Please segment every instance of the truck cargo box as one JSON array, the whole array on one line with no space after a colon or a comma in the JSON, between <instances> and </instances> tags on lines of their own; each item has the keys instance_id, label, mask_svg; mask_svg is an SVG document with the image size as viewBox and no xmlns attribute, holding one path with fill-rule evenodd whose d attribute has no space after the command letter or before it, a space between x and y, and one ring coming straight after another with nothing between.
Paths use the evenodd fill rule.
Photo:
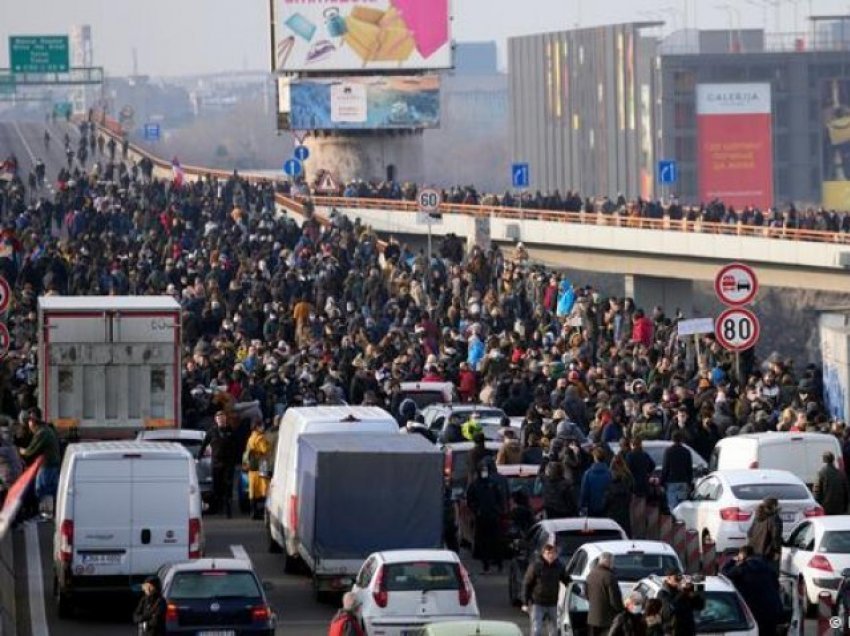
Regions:
<instances>
[{"instance_id":1,"label":"truck cargo box","mask_svg":"<svg viewBox=\"0 0 850 636\"><path fill-rule=\"evenodd\" d=\"M180 305L171 296L105 296L77 297L45 296L38 299L38 323L39 403L44 415L63 434L74 432L84 439L132 438L138 430L149 428L171 428L180 426L181 336Z\"/></svg>"}]
</instances>

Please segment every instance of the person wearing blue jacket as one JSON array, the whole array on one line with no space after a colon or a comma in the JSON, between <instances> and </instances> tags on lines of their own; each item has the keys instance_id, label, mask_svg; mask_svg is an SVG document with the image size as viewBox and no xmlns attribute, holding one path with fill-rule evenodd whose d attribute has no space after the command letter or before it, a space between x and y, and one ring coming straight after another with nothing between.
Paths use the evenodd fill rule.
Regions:
<instances>
[{"instance_id":1,"label":"person wearing blue jacket","mask_svg":"<svg viewBox=\"0 0 850 636\"><path fill-rule=\"evenodd\" d=\"M612 479L612 475L607 463L605 450L599 448L594 448L593 453L594 462L584 475L582 479L579 508L589 517L606 517L605 502L605 496L608 486Z\"/></svg>"}]
</instances>

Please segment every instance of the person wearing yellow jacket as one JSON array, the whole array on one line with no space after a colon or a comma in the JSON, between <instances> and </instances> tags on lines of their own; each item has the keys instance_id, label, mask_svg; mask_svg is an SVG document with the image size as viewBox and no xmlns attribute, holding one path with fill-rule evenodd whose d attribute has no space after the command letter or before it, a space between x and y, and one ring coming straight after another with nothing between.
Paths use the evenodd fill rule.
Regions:
<instances>
[{"instance_id":1,"label":"person wearing yellow jacket","mask_svg":"<svg viewBox=\"0 0 850 636\"><path fill-rule=\"evenodd\" d=\"M253 425L251 434L247 442L244 458L248 473L248 491L253 519L262 519L269 478L263 469L268 460L271 446L264 432L264 426L262 420L256 420Z\"/></svg>"}]
</instances>

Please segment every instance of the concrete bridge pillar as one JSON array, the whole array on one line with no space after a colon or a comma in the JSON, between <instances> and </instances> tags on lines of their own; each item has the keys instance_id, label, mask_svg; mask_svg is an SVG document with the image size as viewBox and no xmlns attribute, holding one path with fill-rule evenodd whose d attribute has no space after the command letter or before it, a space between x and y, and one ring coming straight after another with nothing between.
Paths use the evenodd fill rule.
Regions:
<instances>
[{"instance_id":1,"label":"concrete bridge pillar","mask_svg":"<svg viewBox=\"0 0 850 636\"><path fill-rule=\"evenodd\" d=\"M402 183L406 181L422 183L424 178L424 149L421 131L360 131L341 133L316 133L307 137L304 144L310 149L310 156L306 163L307 178L311 181L319 170L326 170L343 183L356 179L383 181L391 179Z\"/></svg>"},{"instance_id":2,"label":"concrete bridge pillar","mask_svg":"<svg viewBox=\"0 0 850 636\"><path fill-rule=\"evenodd\" d=\"M643 308L648 315L656 305L661 306L668 317L674 317L677 308L682 310L686 317L694 317L693 281L687 280L675 279L660 277L627 274L624 281L625 285L625 296L633 298L637 307Z\"/></svg>"}]
</instances>

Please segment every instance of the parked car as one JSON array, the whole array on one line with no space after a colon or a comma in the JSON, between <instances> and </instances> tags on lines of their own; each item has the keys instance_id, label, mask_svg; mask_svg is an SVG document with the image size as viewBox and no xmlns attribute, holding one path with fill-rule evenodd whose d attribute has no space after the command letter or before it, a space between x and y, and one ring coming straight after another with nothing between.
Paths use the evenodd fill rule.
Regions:
<instances>
[{"instance_id":1,"label":"parked car","mask_svg":"<svg viewBox=\"0 0 850 636\"><path fill-rule=\"evenodd\" d=\"M508 575L508 592L511 603L518 606L522 604L521 593L523 577L533 556L539 554L546 543L555 543L559 556L566 564L578 548L590 542L628 539L624 530L613 520L606 518L565 518L540 521L531 528L526 539L515 540Z\"/></svg>"},{"instance_id":2,"label":"parked car","mask_svg":"<svg viewBox=\"0 0 850 636\"><path fill-rule=\"evenodd\" d=\"M785 470L748 470L726 470L713 472L698 482L690 499L679 504L672 512L675 518L685 523L686 527L697 531L702 544L708 539L714 540L718 553L736 549L746 543L748 530L753 520L756 508L767 497L778 498L783 526L783 536L787 538L794 524L804 519L823 515L823 509L819 506L802 480Z\"/></svg>"},{"instance_id":3,"label":"parked car","mask_svg":"<svg viewBox=\"0 0 850 636\"><path fill-rule=\"evenodd\" d=\"M521 490L528 495L532 510L536 515L543 510L542 493L542 483L538 476L539 472L539 466L533 465L497 465L497 473L507 480L507 495L517 490ZM467 504L464 494L460 494L456 499L456 517L458 528L458 537L461 545L472 545L474 534L474 516ZM509 520L507 514L502 519L503 531L507 532ZM505 512L509 513L512 503L509 501Z\"/></svg>"},{"instance_id":4,"label":"parked car","mask_svg":"<svg viewBox=\"0 0 850 636\"><path fill-rule=\"evenodd\" d=\"M249 562L234 559L207 558L167 565L158 572L163 598L166 604L165 634L241 634L263 636L273 636L278 618L266 599L264 587Z\"/></svg>"},{"instance_id":5,"label":"parked car","mask_svg":"<svg viewBox=\"0 0 850 636\"><path fill-rule=\"evenodd\" d=\"M212 487L211 449L208 447L203 457L199 457L199 452L205 435L204 431L185 429L180 429L158 429L141 431L137 434L136 441L157 441L178 443L187 449L196 461L196 467L201 495L204 501L211 499Z\"/></svg>"},{"instance_id":6,"label":"parked car","mask_svg":"<svg viewBox=\"0 0 850 636\"><path fill-rule=\"evenodd\" d=\"M613 563L620 585L621 593L624 599L639 581L647 576L663 574L668 568L677 568L680 572L684 569L677 554L669 544L658 541L616 540L586 543L575 552L565 568L571 579L569 585L560 585L558 613L558 623L562 633L572 633L571 615L576 615L575 602L572 611L568 611L569 606L568 599L574 586L581 588L585 583L590 572L595 569L602 553L607 552L613 556ZM586 616L583 621L579 620L579 626L586 627Z\"/></svg>"},{"instance_id":7,"label":"parked car","mask_svg":"<svg viewBox=\"0 0 850 636\"><path fill-rule=\"evenodd\" d=\"M758 629L751 611L732 583L725 576L707 576L701 582L705 597L705 607L695 617L697 634L716 634L721 633L725 636L758 636ZM663 576L653 576L643 579L633 588L647 599L657 598L663 584Z\"/></svg>"},{"instance_id":8,"label":"parked car","mask_svg":"<svg viewBox=\"0 0 850 636\"><path fill-rule=\"evenodd\" d=\"M780 569L782 574L793 578L797 585L797 596L803 612L812 613L819 600L820 593L827 592L836 600L837 591L842 580L842 572L850 566L850 515L837 515L808 518L796 524L790 531L790 535L782 550Z\"/></svg>"},{"instance_id":9,"label":"parked car","mask_svg":"<svg viewBox=\"0 0 850 636\"><path fill-rule=\"evenodd\" d=\"M673 441L661 440L643 440L642 447L655 463L655 470L651 476L656 482L660 480L663 464L664 453L669 447L673 445ZM695 480L706 475L709 471L707 462L692 448L686 444L682 444L691 454L693 470ZM613 454L617 454L620 449L619 443L616 442L608 444Z\"/></svg>"},{"instance_id":10,"label":"parked car","mask_svg":"<svg viewBox=\"0 0 850 636\"><path fill-rule=\"evenodd\" d=\"M807 433L768 432L733 436L722 439L717 443L712 454L710 464L711 470L763 469L773 469L786 470L798 476L810 489L817 479L817 473L823 465L822 454L827 451L832 452L839 470L843 470L843 455L841 445L835 436L818 433Z\"/></svg>"},{"instance_id":11,"label":"parked car","mask_svg":"<svg viewBox=\"0 0 850 636\"><path fill-rule=\"evenodd\" d=\"M368 636L399 636L416 633L426 625L445 621L476 620L480 617L475 593L466 571L457 554L450 550L391 550L372 554L367 558L358 574L352 589L358 600L357 613Z\"/></svg>"},{"instance_id":12,"label":"parked car","mask_svg":"<svg viewBox=\"0 0 850 636\"><path fill-rule=\"evenodd\" d=\"M435 403L422 409L421 414L422 422L433 435L439 438L449 423L455 423L461 426L474 414L481 425L484 435L488 440L501 441L502 420L505 416L504 411L496 407L478 404L458 403L451 404Z\"/></svg>"}]
</instances>

